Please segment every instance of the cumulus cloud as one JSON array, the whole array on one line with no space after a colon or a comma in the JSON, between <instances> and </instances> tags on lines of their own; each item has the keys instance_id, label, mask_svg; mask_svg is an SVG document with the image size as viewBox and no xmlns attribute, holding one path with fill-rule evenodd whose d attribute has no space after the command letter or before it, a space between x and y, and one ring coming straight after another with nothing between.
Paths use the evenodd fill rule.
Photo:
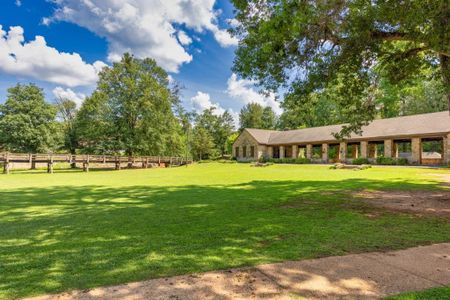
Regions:
<instances>
[{"instance_id":1,"label":"cumulus cloud","mask_svg":"<svg viewBox=\"0 0 450 300\"><path fill-rule=\"evenodd\" d=\"M191 38L183 31L179 31L178 34L178 38L179 42L183 45L188 45L192 43L192 38Z\"/></svg>"},{"instance_id":2,"label":"cumulus cloud","mask_svg":"<svg viewBox=\"0 0 450 300\"><path fill-rule=\"evenodd\" d=\"M208 109L212 107L215 107L213 114L218 116L223 114L226 110L230 113L233 118L234 122L234 126L238 127L239 125L239 114L231 109L224 109L220 104L216 102L212 102L209 94L204 92L198 91L196 95L195 96L191 98L191 104L193 108L197 113L201 113L202 112L206 109Z\"/></svg>"},{"instance_id":3,"label":"cumulus cloud","mask_svg":"<svg viewBox=\"0 0 450 300\"><path fill-rule=\"evenodd\" d=\"M98 78L98 73L105 65L102 61L97 61L93 64L89 64L83 61L79 54L60 52L56 49L47 45L43 36L36 36L34 40L25 43L23 28L19 26L11 27L7 33L0 24L0 71L8 74L32 78L72 87L86 85L94 85Z\"/></svg>"},{"instance_id":4,"label":"cumulus cloud","mask_svg":"<svg viewBox=\"0 0 450 300\"><path fill-rule=\"evenodd\" d=\"M214 103L212 102L209 94L204 92L198 91L196 95L195 96L191 98L191 103L193 107L196 112L201 113L203 110L208 109L212 107L215 107L214 114L216 115L220 115L224 113L225 109L221 107L222 106L218 103Z\"/></svg>"},{"instance_id":5,"label":"cumulus cloud","mask_svg":"<svg viewBox=\"0 0 450 300\"><path fill-rule=\"evenodd\" d=\"M65 89L61 87L57 87L52 90L52 92L55 98L62 99L67 99L73 101L77 104L77 107L80 107L86 97L86 95L82 93L77 93L72 90L73 89L67 88Z\"/></svg>"},{"instance_id":6,"label":"cumulus cloud","mask_svg":"<svg viewBox=\"0 0 450 300\"><path fill-rule=\"evenodd\" d=\"M21 0L16 0L15 3L16 6L19 7L23 4L22 3Z\"/></svg>"},{"instance_id":7,"label":"cumulus cloud","mask_svg":"<svg viewBox=\"0 0 450 300\"><path fill-rule=\"evenodd\" d=\"M165 1L155 0L86 0L82 1L76 0L53 0L57 8L52 16L43 19L43 24L48 24L53 21L65 21L77 24L107 39L109 47L109 61L117 61L124 52L130 52L139 57L153 57L162 67L171 72L177 72L180 66L191 61L193 57L182 46L192 42L192 38L185 33L176 30L177 25L182 25L200 33L206 31L212 32L218 42L223 46L228 46L236 44L237 40L231 37L227 31L218 27L218 11L213 8L215 0L169 0Z\"/></svg>"},{"instance_id":8,"label":"cumulus cloud","mask_svg":"<svg viewBox=\"0 0 450 300\"><path fill-rule=\"evenodd\" d=\"M249 80L238 79L236 74L233 73L228 80L227 85L227 92L229 96L245 105L249 103L257 103L263 106L268 106L272 108L276 114L281 114L282 110L280 106L279 102L276 101L275 94L272 93L267 96L261 94L253 88L254 82Z\"/></svg>"}]
</instances>

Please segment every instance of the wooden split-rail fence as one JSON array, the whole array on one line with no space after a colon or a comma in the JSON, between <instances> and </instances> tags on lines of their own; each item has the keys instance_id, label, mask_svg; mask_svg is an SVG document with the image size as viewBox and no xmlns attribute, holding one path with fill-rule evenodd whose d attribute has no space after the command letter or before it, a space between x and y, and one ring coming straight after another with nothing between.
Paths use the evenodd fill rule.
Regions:
<instances>
[{"instance_id":1,"label":"wooden split-rail fence","mask_svg":"<svg viewBox=\"0 0 450 300\"><path fill-rule=\"evenodd\" d=\"M0 161L3 165L3 173L9 174L13 163L29 164L31 169L35 168L37 164L47 164L47 173L53 173L53 168L55 163L69 163L73 168L77 164L81 164L84 172L89 172L90 165L104 165L113 164L116 170L120 170L124 165L128 168L135 167L137 165L143 168L187 165L192 163L192 159L180 157L154 156L121 156L93 155L79 154L75 155L69 154L36 154L14 153L0 153Z\"/></svg>"}]
</instances>

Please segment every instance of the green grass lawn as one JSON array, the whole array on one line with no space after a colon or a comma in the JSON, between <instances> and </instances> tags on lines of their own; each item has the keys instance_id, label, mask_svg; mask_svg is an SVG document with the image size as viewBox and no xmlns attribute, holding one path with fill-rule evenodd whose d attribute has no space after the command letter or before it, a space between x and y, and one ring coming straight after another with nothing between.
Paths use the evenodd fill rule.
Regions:
<instances>
[{"instance_id":1,"label":"green grass lawn","mask_svg":"<svg viewBox=\"0 0 450 300\"><path fill-rule=\"evenodd\" d=\"M43 172L16 172L9 175L0 175L0 298L11 298L128 282L164 276L264 263L388 249L398 249L424 244L450 241L450 225L447 221L431 217L417 217L409 214L395 213L369 207L351 197L351 192L360 189L439 189L437 178L428 174L449 171L412 168L381 167L362 171L344 170L330 170L325 166L274 165L264 168L251 168L249 164L211 163L168 169L161 169L83 172L62 170L50 175ZM368 213L374 210L378 212L376 217Z\"/></svg>"},{"instance_id":2,"label":"green grass lawn","mask_svg":"<svg viewBox=\"0 0 450 300\"><path fill-rule=\"evenodd\" d=\"M407 293L390 297L384 299L387 300L450 300L450 286L446 286L448 287L441 287L424 290L425 291Z\"/></svg>"}]
</instances>

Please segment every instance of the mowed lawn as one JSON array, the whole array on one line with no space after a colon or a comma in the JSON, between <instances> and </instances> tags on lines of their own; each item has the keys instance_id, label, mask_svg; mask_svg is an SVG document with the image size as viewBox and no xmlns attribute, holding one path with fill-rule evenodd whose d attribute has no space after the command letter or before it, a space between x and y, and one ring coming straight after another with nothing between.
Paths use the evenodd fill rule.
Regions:
<instances>
[{"instance_id":1,"label":"mowed lawn","mask_svg":"<svg viewBox=\"0 0 450 300\"><path fill-rule=\"evenodd\" d=\"M248 164L224 163L208 163L179 168L161 169L80 172L67 170L57 170L55 174L40 172L14 172L9 175L0 175L0 298L12 298L129 282L157 277L287 260L302 259L369 251L405 248L418 245L450 241L450 224L445 220L373 208L352 197L352 191L364 189L384 190L439 189L438 177L429 174L449 171L414 168L379 167L362 171L344 170L329 170L327 166L297 165L275 165L263 168L252 167Z\"/></svg>"}]
</instances>

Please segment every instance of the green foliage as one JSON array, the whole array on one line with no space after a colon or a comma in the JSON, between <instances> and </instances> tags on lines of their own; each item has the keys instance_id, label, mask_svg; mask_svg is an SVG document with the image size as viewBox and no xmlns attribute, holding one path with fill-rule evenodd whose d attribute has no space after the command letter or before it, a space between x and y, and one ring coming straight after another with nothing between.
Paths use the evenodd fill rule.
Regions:
<instances>
[{"instance_id":1,"label":"green foliage","mask_svg":"<svg viewBox=\"0 0 450 300\"><path fill-rule=\"evenodd\" d=\"M300 112L313 110L317 103L316 95L332 91L332 105L337 106L334 113L348 123L336 137L348 136L351 132L359 132L361 126L365 125L377 116L378 79L381 77L396 85L420 78L425 70L430 69L443 84L443 93L450 103L450 45L448 41L449 23L449 5L447 0L427 1L418 0L402 1L312 1L253 0L249 1L233 0L239 25L232 32L240 39L233 70L246 79L256 80L265 91L285 91L285 106ZM281 126L289 128L308 125L308 112L298 123L290 116L282 118ZM398 107L397 99L391 99L388 110ZM417 109L413 107L407 110Z\"/></svg>"},{"instance_id":2,"label":"green foliage","mask_svg":"<svg viewBox=\"0 0 450 300\"><path fill-rule=\"evenodd\" d=\"M447 107L447 100L445 96L444 88L442 82L435 79L426 79L427 75L423 74L423 78L407 82L401 85L390 83L387 79L382 79L379 86L379 96L376 100L378 104L380 117L384 118L395 117L401 115L410 115L435 112L444 111Z\"/></svg>"},{"instance_id":3,"label":"green foliage","mask_svg":"<svg viewBox=\"0 0 450 300\"><path fill-rule=\"evenodd\" d=\"M291 129L298 129L308 127L314 127L338 124L345 122L338 110L337 104L334 100L334 96L332 90L326 90L312 94L308 97L308 101L299 106L298 99L293 95L288 95L282 103L283 111L278 121L277 128L282 130Z\"/></svg>"},{"instance_id":4,"label":"green foliage","mask_svg":"<svg viewBox=\"0 0 450 300\"><path fill-rule=\"evenodd\" d=\"M232 151L233 145L236 140L239 136L239 132L234 132L236 133L232 133L227 139L226 145L227 153L232 153Z\"/></svg>"},{"instance_id":5,"label":"green foliage","mask_svg":"<svg viewBox=\"0 0 450 300\"><path fill-rule=\"evenodd\" d=\"M9 88L5 103L0 105L0 144L6 150L14 152L44 152L55 151L59 146L61 135L58 125L55 121L56 111L55 107L45 102L43 90L32 84L26 85L17 84L16 86Z\"/></svg>"},{"instance_id":6,"label":"green foliage","mask_svg":"<svg viewBox=\"0 0 450 300\"><path fill-rule=\"evenodd\" d=\"M217 153L214 148L215 147L214 143L213 138L205 127L200 126L196 126L193 131L192 146L192 153L195 159L199 160L213 158Z\"/></svg>"},{"instance_id":7,"label":"green foliage","mask_svg":"<svg viewBox=\"0 0 450 300\"><path fill-rule=\"evenodd\" d=\"M307 164L311 163L311 160L307 158L262 158L262 162L274 163L281 164Z\"/></svg>"},{"instance_id":8,"label":"green foliage","mask_svg":"<svg viewBox=\"0 0 450 300\"><path fill-rule=\"evenodd\" d=\"M408 160L405 158L393 158L381 156L380 156L376 158L376 163L380 165L406 165L408 164Z\"/></svg>"},{"instance_id":9,"label":"green foliage","mask_svg":"<svg viewBox=\"0 0 450 300\"><path fill-rule=\"evenodd\" d=\"M370 164L369 160L366 158L358 157L360 158L357 158L352 160L352 164L359 165Z\"/></svg>"},{"instance_id":10,"label":"green foliage","mask_svg":"<svg viewBox=\"0 0 450 300\"><path fill-rule=\"evenodd\" d=\"M212 140L213 146L214 150L215 156L230 154L229 149L227 146L227 142L229 137L234 131L234 121L232 115L227 111L220 115L215 114L215 107L211 107L213 108L206 109L200 114L196 116L195 121L194 136L199 132L198 129L202 128L207 131L208 135ZM207 152L202 151L203 155ZM205 136L201 137L205 139Z\"/></svg>"},{"instance_id":11,"label":"green foliage","mask_svg":"<svg viewBox=\"0 0 450 300\"><path fill-rule=\"evenodd\" d=\"M239 115L240 123L240 129L242 130L245 128L268 129L274 129L276 124L276 117L274 111L269 107L264 107L257 103L249 103L242 108Z\"/></svg>"},{"instance_id":12,"label":"green foliage","mask_svg":"<svg viewBox=\"0 0 450 300\"><path fill-rule=\"evenodd\" d=\"M394 249L401 249L433 243L450 242L450 223L439 218L375 209L376 219L370 212L374 209L350 196L361 189L378 190L441 190L435 176L428 174L442 172L438 170L411 168L379 168L373 171L361 172L356 177L353 170L330 171L326 166L306 165L273 165L267 168L258 168L236 163L204 163L187 167L164 169L80 172L76 170L53 174L50 179L46 171L28 172L14 172L8 176L0 174L0 256L1 260L0 299L20 299L28 296L105 286L182 274L188 274L275 262Z\"/></svg>"},{"instance_id":13,"label":"green foliage","mask_svg":"<svg viewBox=\"0 0 450 300\"><path fill-rule=\"evenodd\" d=\"M389 297L383 298L385 300L446 300L450 299L450 286L446 286L444 287L440 287L428 289L422 291L410 292L397 295Z\"/></svg>"},{"instance_id":14,"label":"green foliage","mask_svg":"<svg viewBox=\"0 0 450 300\"><path fill-rule=\"evenodd\" d=\"M396 159L388 157L380 156L376 158L376 163L380 165L395 165L397 164Z\"/></svg>"},{"instance_id":15,"label":"green foliage","mask_svg":"<svg viewBox=\"0 0 450 300\"><path fill-rule=\"evenodd\" d=\"M68 99L59 98L55 100L55 106L57 110L57 119L59 119L62 129L64 137L64 141L63 148L72 154L75 154L78 147L78 138L75 126L75 122L77 111L76 103Z\"/></svg>"},{"instance_id":16,"label":"green foliage","mask_svg":"<svg viewBox=\"0 0 450 300\"><path fill-rule=\"evenodd\" d=\"M397 158L396 161L397 165L408 165L408 161L407 158Z\"/></svg>"},{"instance_id":17,"label":"green foliage","mask_svg":"<svg viewBox=\"0 0 450 300\"><path fill-rule=\"evenodd\" d=\"M170 89L168 75L163 69L159 67L153 59L137 59L125 53L120 62L114 63L112 67L105 68L100 72L97 88L91 97L87 99L80 110L77 122L77 126L81 144L86 151L93 151L97 153L111 153L124 152L128 155L140 154L145 155L184 155L185 142L182 136L182 130L179 120L175 117L173 109L178 103L177 94Z\"/></svg>"}]
</instances>

